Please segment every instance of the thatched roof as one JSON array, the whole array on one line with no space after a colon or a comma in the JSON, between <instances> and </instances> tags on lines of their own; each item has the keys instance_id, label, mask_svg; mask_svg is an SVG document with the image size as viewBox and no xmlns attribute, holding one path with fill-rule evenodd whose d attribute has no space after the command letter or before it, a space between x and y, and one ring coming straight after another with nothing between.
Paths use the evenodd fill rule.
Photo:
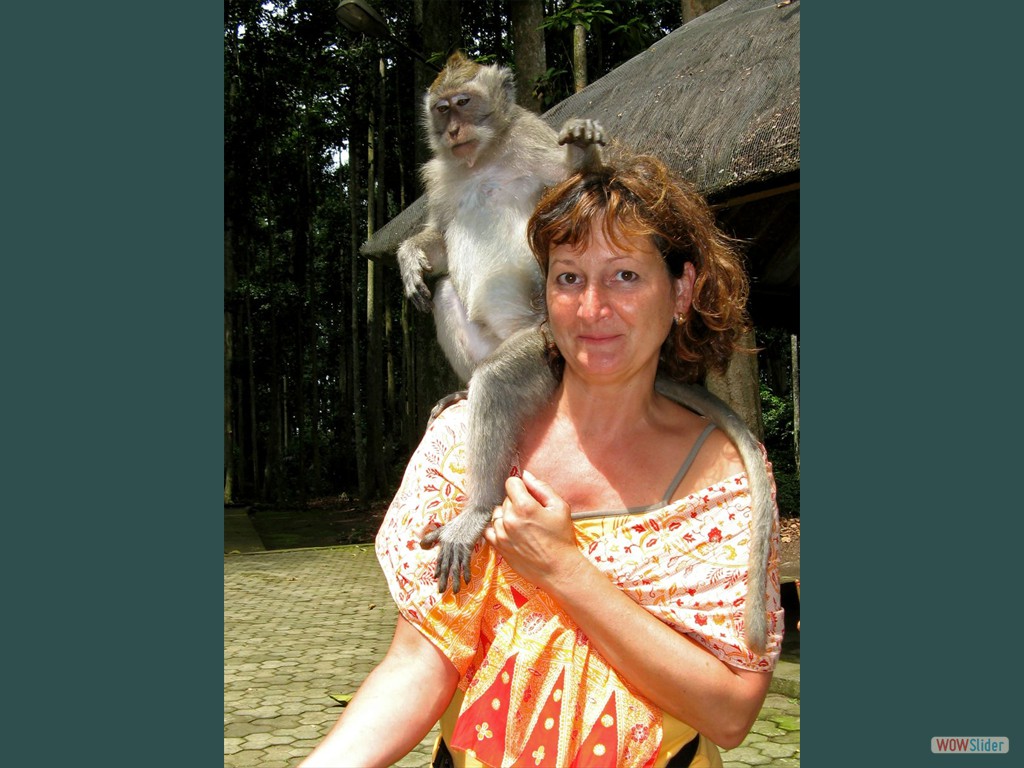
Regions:
<instances>
[{"instance_id":1,"label":"thatched roof","mask_svg":"<svg viewBox=\"0 0 1024 768\"><path fill-rule=\"evenodd\" d=\"M544 115L556 127L570 117L594 117L601 122L607 134L634 149L655 154L697 186L704 195L713 200L774 181L800 170L800 109L799 2L779 7L778 0L732 0L689 22Z\"/></svg>"},{"instance_id":2,"label":"thatched roof","mask_svg":"<svg viewBox=\"0 0 1024 768\"><path fill-rule=\"evenodd\" d=\"M723 226L750 244L746 252L752 282L752 310L756 321L796 328L798 324L800 116L800 0L729 0L678 29L542 116L557 130L569 117L586 117L600 120L608 137L630 148L658 155L691 182L718 208ZM360 250L365 255L377 258L393 256L402 241L421 227L425 216L425 201L422 197L376 233Z\"/></svg>"}]
</instances>

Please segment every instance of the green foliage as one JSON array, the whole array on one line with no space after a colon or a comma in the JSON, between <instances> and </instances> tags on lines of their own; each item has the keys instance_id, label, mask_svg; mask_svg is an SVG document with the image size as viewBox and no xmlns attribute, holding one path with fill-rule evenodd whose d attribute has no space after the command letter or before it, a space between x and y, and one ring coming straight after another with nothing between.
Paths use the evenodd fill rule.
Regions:
<instances>
[{"instance_id":1,"label":"green foliage","mask_svg":"<svg viewBox=\"0 0 1024 768\"><path fill-rule=\"evenodd\" d=\"M613 21L613 14L602 0L573 0L569 5L546 17L541 26L542 28L563 31L577 26L581 26L588 31L596 24Z\"/></svg>"},{"instance_id":2,"label":"green foliage","mask_svg":"<svg viewBox=\"0 0 1024 768\"><path fill-rule=\"evenodd\" d=\"M800 480L797 468L794 432L794 404L792 394L791 336L785 329L758 329L759 344L762 348L760 394L763 424L765 432L764 443L772 463L777 489L777 498L781 515L786 516L799 516L800 504Z\"/></svg>"},{"instance_id":3,"label":"green foliage","mask_svg":"<svg viewBox=\"0 0 1024 768\"><path fill-rule=\"evenodd\" d=\"M571 89L572 78L570 70L549 68L536 82L533 89L533 95L540 100L545 110L552 107L564 98L566 93Z\"/></svg>"},{"instance_id":4,"label":"green foliage","mask_svg":"<svg viewBox=\"0 0 1024 768\"><path fill-rule=\"evenodd\" d=\"M778 397L768 389L766 384L762 382L760 388L763 421L765 430L766 440L780 444L792 439L794 410L792 399Z\"/></svg>"},{"instance_id":5,"label":"green foliage","mask_svg":"<svg viewBox=\"0 0 1024 768\"><path fill-rule=\"evenodd\" d=\"M614 2L598 0L561 0L547 3L547 14L542 27L547 32L545 39L549 69L544 78L535 85L535 92L547 109L574 93L572 39L571 31L578 22L587 30L587 80L593 82L624 62L642 52L659 39L681 25L681 7L678 0L618 0Z\"/></svg>"}]
</instances>

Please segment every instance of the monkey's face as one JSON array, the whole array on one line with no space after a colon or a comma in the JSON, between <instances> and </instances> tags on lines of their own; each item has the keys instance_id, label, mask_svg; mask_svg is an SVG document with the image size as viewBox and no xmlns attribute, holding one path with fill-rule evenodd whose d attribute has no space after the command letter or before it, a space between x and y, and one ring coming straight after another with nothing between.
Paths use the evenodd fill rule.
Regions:
<instances>
[{"instance_id":1,"label":"monkey's face","mask_svg":"<svg viewBox=\"0 0 1024 768\"><path fill-rule=\"evenodd\" d=\"M456 90L432 94L428 98L428 106L432 131L431 140L435 152L448 155L470 167L474 166L481 153L493 140L494 132L488 121L491 111L486 94L471 82Z\"/></svg>"},{"instance_id":2,"label":"monkey's face","mask_svg":"<svg viewBox=\"0 0 1024 768\"><path fill-rule=\"evenodd\" d=\"M661 347L669 332L675 315L689 310L694 276L692 264L685 268L683 278L672 278L660 254L649 238L617 236L612 240L606 236L600 223L595 223L586 246L576 247L566 244L553 247L550 252L546 294L550 329L566 364L566 370L589 380L625 381L643 372L653 375L656 370Z\"/></svg>"},{"instance_id":3,"label":"monkey's face","mask_svg":"<svg viewBox=\"0 0 1024 768\"><path fill-rule=\"evenodd\" d=\"M429 133L429 138L435 157L453 160L470 168L478 164L512 119L516 109L514 101L514 83L511 73L507 68L494 65L483 66L470 62L463 57L454 56L429 89L424 102L424 112Z\"/></svg>"}]
</instances>

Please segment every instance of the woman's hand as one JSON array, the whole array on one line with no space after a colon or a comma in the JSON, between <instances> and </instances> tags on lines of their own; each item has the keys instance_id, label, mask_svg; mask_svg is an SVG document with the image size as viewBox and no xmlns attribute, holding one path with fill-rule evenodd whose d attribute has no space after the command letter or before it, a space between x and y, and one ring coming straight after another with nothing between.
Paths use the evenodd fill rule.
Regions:
<instances>
[{"instance_id":1,"label":"woman's hand","mask_svg":"<svg viewBox=\"0 0 1024 768\"><path fill-rule=\"evenodd\" d=\"M572 576L585 560L577 547L571 521L569 505L555 493L551 487L525 470L522 477L510 477L506 482L506 498L502 505L495 508L491 524L485 529L484 537L517 573L538 587L547 588Z\"/></svg>"}]
</instances>

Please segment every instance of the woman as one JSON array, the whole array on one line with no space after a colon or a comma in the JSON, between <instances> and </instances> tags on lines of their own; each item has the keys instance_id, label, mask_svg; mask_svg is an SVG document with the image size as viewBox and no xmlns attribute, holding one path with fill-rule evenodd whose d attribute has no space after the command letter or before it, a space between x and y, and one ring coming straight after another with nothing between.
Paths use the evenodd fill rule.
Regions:
<instances>
[{"instance_id":1,"label":"woman","mask_svg":"<svg viewBox=\"0 0 1024 768\"><path fill-rule=\"evenodd\" d=\"M780 648L782 627L775 546L770 559L769 647L762 657L749 652L742 640L750 503L742 462L728 440L696 415L654 392L658 368L689 382L724 366L745 326L746 281L741 266L702 200L651 157L632 157L596 172L576 175L544 195L528 225L529 240L544 273L552 365L561 381L550 404L526 424L504 503L497 510L472 563L473 581L457 595L437 593L431 553L416 544L426 528L453 519L462 503L466 403L448 407L427 431L377 538L377 551L401 614L389 653L365 682L340 721L303 765L389 765L413 748L440 718L442 735L434 765L721 766L716 744L730 749L740 743L759 713Z\"/></svg>"}]
</instances>

